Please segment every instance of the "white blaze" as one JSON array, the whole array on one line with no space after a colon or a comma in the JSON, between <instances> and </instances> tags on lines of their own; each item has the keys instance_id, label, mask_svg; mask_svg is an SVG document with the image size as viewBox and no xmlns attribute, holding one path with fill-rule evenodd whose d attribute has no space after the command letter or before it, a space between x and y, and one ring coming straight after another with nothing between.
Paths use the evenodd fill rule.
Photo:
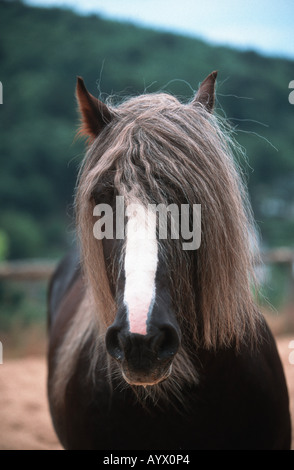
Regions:
<instances>
[{"instance_id":1,"label":"white blaze","mask_svg":"<svg viewBox=\"0 0 294 470\"><path fill-rule=\"evenodd\" d=\"M158 248L156 236L156 213L139 204L131 204L127 207L126 212L128 219L126 231L125 274L126 278L124 296L124 302L127 308L130 332L145 335L147 332L147 320L149 311L152 309L155 297L155 281L158 259Z\"/></svg>"}]
</instances>

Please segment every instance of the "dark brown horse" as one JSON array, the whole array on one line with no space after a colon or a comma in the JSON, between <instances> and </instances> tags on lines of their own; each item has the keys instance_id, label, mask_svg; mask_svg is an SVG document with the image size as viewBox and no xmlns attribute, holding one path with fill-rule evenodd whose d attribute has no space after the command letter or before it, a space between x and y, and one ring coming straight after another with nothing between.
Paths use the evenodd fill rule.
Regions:
<instances>
[{"instance_id":1,"label":"dark brown horse","mask_svg":"<svg viewBox=\"0 0 294 470\"><path fill-rule=\"evenodd\" d=\"M232 154L236 147L224 126L213 113L216 72L205 79L191 103L182 104L174 97L163 93L144 95L129 100L116 107L107 106L88 93L82 80L78 79L77 94L82 120L80 132L89 138L89 147L80 172L76 197L77 223L80 245L61 262L51 282L49 296L49 327L50 333L48 390L51 415L60 441L66 449L289 449L291 440L288 395L283 371L274 340L253 299L252 288L254 269L252 243L255 233L246 193ZM160 237L162 226L158 221L163 212L167 215L168 236ZM201 205L201 217L193 218L195 205ZM198 243L192 243L198 232ZM121 216L121 201L125 206Z\"/></svg>"}]
</instances>

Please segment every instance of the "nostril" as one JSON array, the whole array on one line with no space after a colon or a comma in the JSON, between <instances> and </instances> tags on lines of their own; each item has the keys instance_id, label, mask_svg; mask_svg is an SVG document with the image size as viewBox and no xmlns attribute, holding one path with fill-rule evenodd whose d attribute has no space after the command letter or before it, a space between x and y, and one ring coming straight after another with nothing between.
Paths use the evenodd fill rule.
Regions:
<instances>
[{"instance_id":1,"label":"nostril","mask_svg":"<svg viewBox=\"0 0 294 470\"><path fill-rule=\"evenodd\" d=\"M180 344L180 340L179 335L174 327L168 325L164 325L166 326L160 328L160 333L156 338L153 344L153 348L156 353L159 360L162 360L170 358L176 354L179 348Z\"/></svg>"},{"instance_id":2,"label":"nostril","mask_svg":"<svg viewBox=\"0 0 294 470\"><path fill-rule=\"evenodd\" d=\"M122 349L119 338L119 334L120 330L118 327L112 326L110 327L109 327L106 333L106 339L105 337L106 344L106 348L109 354L115 359L121 361L124 357L123 349Z\"/></svg>"}]
</instances>

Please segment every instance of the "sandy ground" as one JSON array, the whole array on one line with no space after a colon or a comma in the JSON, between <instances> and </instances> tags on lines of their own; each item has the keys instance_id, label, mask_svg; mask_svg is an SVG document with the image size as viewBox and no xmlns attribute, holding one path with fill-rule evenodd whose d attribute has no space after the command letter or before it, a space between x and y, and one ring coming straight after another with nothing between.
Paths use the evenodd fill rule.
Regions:
<instances>
[{"instance_id":1,"label":"sandy ground","mask_svg":"<svg viewBox=\"0 0 294 470\"><path fill-rule=\"evenodd\" d=\"M44 356L38 357L28 357L17 359L9 359L0 365L0 450L57 450L61 448L52 426L49 413L46 394L46 362ZM289 355L294 349L289 348L290 341L294 340L294 336L279 338L277 343L284 367L289 390L293 432L292 449L294 449L294 364L289 363Z\"/></svg>"},{"instance_id":2,"label":"sandy ground","mask_svg":"<svg viewBox=\"0 0 294 470\"><path fill-rule=\"evenodd\" d=\"M0 367L0 450L31 450L62 449L53 429L50 418L46 393L46 362L44 357L27 357L27 358L4 360L4 362Z\"/></svg>"}]
</instances>

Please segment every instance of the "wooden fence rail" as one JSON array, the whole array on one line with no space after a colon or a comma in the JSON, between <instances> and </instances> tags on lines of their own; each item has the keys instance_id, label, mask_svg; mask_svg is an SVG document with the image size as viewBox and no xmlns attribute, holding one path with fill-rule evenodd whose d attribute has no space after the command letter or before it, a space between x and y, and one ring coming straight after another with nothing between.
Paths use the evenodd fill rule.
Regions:
<instances>
[{"instance_id":1,"label":"wooden fence rail","mask_svg":"<svg viewBox=\"0 0 294 470\"><path fill-rule=\"evenodd\" d=\"M279 248L262 253L260 258L256 260L257 267L261 262L264 266L273 265L283 265L287 278L284 294L284 300L281 312L283 313L281 320L277 319L272 323L271 328L275 331L281 333L290 331L294 332L294 250L286 248ZM21 283L24 282L34 282L38 281L47 282L50 278L58 264L58 260L41 260L33 260L6 262L0 263L0 281L12 281ZM273 322L272 317L270 322Z\"/></svg>"},{"instance_id":2,"label":"wooden fence rail","mask_svg":"<svg viewBox=\"0 0 294 470\"><path fill-rule=\"evenodd\" d=\"M263 252L261 255L262 262L265 264L271 264L269 263L278 264L288 264L292 265L294 262L294 250L289 248L279 248L275 249Z\"/></svg>"},{"instance_id":3,"label":"wooden fence rail","mask_svg":"<svg viewBox=\"0 0 294 470\"><path fill-rule=\"evenodd\" d=\"M32 281L43 280L48 280L54 271L59 261L49 260L28 260L26 261L16 261L0 263L0 280L15 280L19 281L26 280ZM261 254L261 261L265 264L284 264L288 265L294 279L294 249L284 248L278 248L272 250L266 251Z\"/></svg>"},{"instance_id":4,"label":"wooden fence rail","mask_svg":"<svg viewBox=\"0 0 294 470\"><path fill-rule=\"evenodd\" d=\"M37 260L30 260L26 261L16 261L10 262L0 263L0 280L30 281L35 281L48 280L53 273L57 265L57 261Z\"/></svg>"}]
</instances>

